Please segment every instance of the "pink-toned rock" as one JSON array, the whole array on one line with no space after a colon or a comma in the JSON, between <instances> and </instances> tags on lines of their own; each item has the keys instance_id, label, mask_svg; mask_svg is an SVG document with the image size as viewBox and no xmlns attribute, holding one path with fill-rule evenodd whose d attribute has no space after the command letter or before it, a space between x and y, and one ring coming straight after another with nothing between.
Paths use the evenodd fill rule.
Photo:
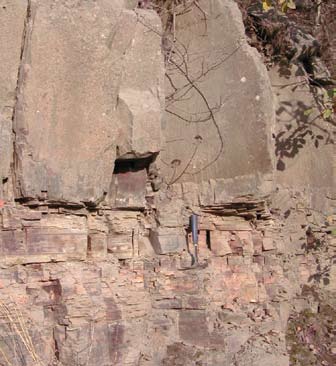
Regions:
<instances>
[{"instance_id":1,"label":"pink-toned rock","mask_svg":"<svg viewBox=\"0 0 336 366\"><path fill-rule=\"evenodd\" d=\"M230 295L229 298L233 300L233 299L237 298L243 301L250 302L256 302L258 299L258 288L256 279L253 273L238 273L226 272L223 278L223 283L228 290Z\"/></svg>"},{"instance_id":2,"label":"pink-toned rock","mask_svg":"<svg viewBox=\"0 0 336 366\"><path fill-rule=\"evenodd\" d=\"M211 267L214 272L214 273L219 274L223 272L228 270L228 262L227 257L212 257L210 261L210 263Z\"/></svg>"},{"instance_id":3,"label":"pink-toned rock","mask_svg":"<svg viewBox=\"0 0 336 366\"><path fill-rule=\"evenodd\" d=\"M253 231L252 233L252 237L254 250L254 254L261 254L263 246L263 241L261 233L256 231Z\"/></svg>"},{"instance_id":4,"label":"pink-toned rock","mask_svg":"<svg viewBox=\"0 0 336 366\"><path fill-rule=\"evenodd\" d=\"M258 302L262 303L268 300L268 296L264 285L262 283L258 283Z\"/></svg>"},{"instance_id":5,"label":"pink-toned rock","mask_svg":"<svg viewBox=\"0 0 336 366\"><path fill-rule=\"evenodd\" d=\"M222 256L230 254L233 252L230 243L231 236L230 232L226 231L211 231L210 235L210 239L211 251L217 256Z\"/></svg>"},{"instance_id":6,"label":"pink-toned rock","mask_svg":"<svg viewBox=\"0 0 336 366\"><path fill-rule=\"evenodd\" d=\"M0 231L0 249L1 257L0 261L6 261L6 256L12 257L25 255L27 253L26 240L26 236L24 231L18 230L16 231L12 230L7 231Z\"/></svg>"},{"instance_id":7,"label":"pink-toned rock","mask_svg":"<svg viewBox=\"0 0 336 366\"><path fill-rule=\"evenodd\" d=\"M235 233L239 238L243 245L243 251L244 255L252 255L254 251L253 240L253 236L251 232L252 231L239 231Z\"/></svg>"},{"instance_id":8,"label":"pink-toned rock","mask_svg":"<svg viewBox=\"0 0 336 366\"><path fill-rule=\"evenodd\" d=\"M159 299L154 301L153 304L153 308L156 309L181 309L182 307L182 302L181 298L167 298L169 299L163 298L165 299Z\"/></svg>"},{"instance_id":9,"label":"pink-toned rock","mask_svg":"<svg viewBox=\"0 0 336 366\"><path fill-rule=\"evenodd\" d=\"M202 255L207 256L209 253L209 245L208 241L209 235L211 238L211 233L210 233L205 230L199 230L198 239L198 243L199 253L202 257ZM193 246L191 233L188 233L188 244L189 248L192 248Z\"/></svg>"},{"instance_id":10,"label":"pink-toned rock","mask_svg":"<svg viewBox=\"0 0 336 366\"><path fill-rule=\"evenodd\" d=\"M185 236L182 230L169 228L159 228L155 230L151 230L150 235L150 240L154 250L158 254L162 254L175 253L182 252L186 247L187 241Z\"/></svg>"},{"instance_id":11,"label":"pink-toned rock","mask_svg":"<svg viewBox=\"0 0 336 366\"><path fill-rule=\"evenodd\" d=\"M194 296L189 296L184 298L183 307L183 308L187 309L202 310L206 308L207 304L207 299L204 297L198 296L200 297Z\"/></svg>"},{"instance_id":12,"label":"pink-toned rock","mask_svg":"<svg viewBox=\"0 0 336 366\"><path fill-rule=\"evenodd\" d=\"M125 2L117 0L96 2L37 0L31 2L27 17L24 48L22 54L20 78L18 85L16 108L14 122L16 155L19 162L16 166L16 184L21 187L16 192L17 198L34 198L73 202L100 203L109 192L116 158L130 158L147 157L159 152L161 144L161 121L164 97L162 91L164 71L160 37L161 23L156 13L148 11L143 13L140 22L136 12L126 9ZM119 206L139 206L139 198L126 195L128 187L122 182L117 200ZM144 197L140 198L140 204L142 208ZM155 31L148 33L148 26ZM21 52L21 47L15 52Z\"/></svg>"},{"instance_id":13,"label":"pink-toned rock","mask_svg":"<svg viewBox=\"0 0 336 366\"><path fill-rule=\"evenodd\" d=\"M183 276L171 276L163 278L158 279L160 293L164 294L169 293L177 294L186 293L191 294L196 293L200 290L200 286L202 285L199 281L197 277L186 276L188 275Z\"/></svg>"},{"instance_id":14,"label":"pink-toned rock","mask_svg":"<svg viewBox=\"0 0 336 366\"><path fill-rule=\"evenodd\" d=\"M104 233L90 233L88 239L88 254L92 256L94 258L102 258L106 257L107 253L107 235Z\"/></svg>"},{"instance_id":15,"label":"pink-toned rock","mask_svg":"<svg viewBox=\"0 0 336 366\"><path fill-rule=\"evenodd\" d=\"M147 175L146 168L138 171L126 171L118 174L114 174L112 186L115 189L112 189L112 206L120 208L144 208L145 204L146 187Z\"/></svg>"},{"instance_id":16,"label":"pink-toned rock","mask_svg":"<svg viewBox=\"0 0 336 366\"><path fill-rule=\"evenodd\" d=\"M308 283L311 276L311 271L309 270L309 266L305 264L300 264L298 269L300 278L302 283Z\"/></svg>"},{"instance_id":17,"label":"pink-toned rock","mask_svg":"<svg viewBox=\"0 0 336 366\"><path fill-rule=\"evenodd\" d=\"M204 311L192 310L182 310L179 315L179 336L182 341L188 344L193 344L199 346L207 346L209 343L209 333L207 327L206 315Z\"/></svg>"},{"instance_id":18,"label":"pink-toned rock","mask_svg":"<svg viewBox=\"0 0 336 366\"><path fill-rule=\"evenodd\" d=\"M10 176L11 172L11 164L13 157L13 125L12 123L13 111L16 101L16 93L18 74L18 70L20 66L20 58L22 50L22 42L24 34L24 28L28 10L28 0L1 0L0 5L0 15L1 19L0 26L0 45L1 49L0 56L0 158L0 198L7 198L6 190L4 188L6 181L11 180ZM0 208L3 206L2 202Z\"/></svg>"},{"instance_id":19,"label":"pink-toned rock","mask_svg":"<svg viewBox=\"0 0 336 366\"><path fill-rule=\"evenodd\" d=\"M259 264L257 265L263 266L265 263L265 258L263 256L259 255L255 255L253 258L253 262Z\"/></svg>"},{"instance_id":20,"label":"pink-toned rock","mask_svg":"<svg viewBox=\"0 0 336 366\"><path fill-rule=\"evenodd\" d=\"M263 251L265 251L274 250L275 248L274 242L273 238L269 237L264 237L262 241L262 245Z\"/></svg>"},{"instance_id":21,"label":"pink-toned rock","mask_svg":"<svg viewBox=\"0 0 336 366\"><path fill-rule=\"evenodd\" d=\"M133 258L137 253L134 248L133 243L132 232L130 232L122 235L118 234L110 234L107 239L107 248L108 252L113 254L116 258L122 259Z\"/></svg>"},{"instance_id":22,"label":"pink-toned rock","mask_svg":"<svg viewBox=\"0 0 336 366\"><path fill-rule=\"evenodd\" d=\"M237 234L235 233L231 235L231 238L229 243L231 250L232 248L232 253L239 255L243 255L243 247L244 245Z\"/></svg>"},{"instance_id":23,"label":"pink-toned rock","mask_svg":"<svg viewBox=\"0 0 336 366\"><path fill-rule=\"evenodd\" d=\"M228 265L230 269L234 272L246 272L246 267L244 261L244 257L239 255L233 255L228 257Z\"/></svg>"}]
</instances>

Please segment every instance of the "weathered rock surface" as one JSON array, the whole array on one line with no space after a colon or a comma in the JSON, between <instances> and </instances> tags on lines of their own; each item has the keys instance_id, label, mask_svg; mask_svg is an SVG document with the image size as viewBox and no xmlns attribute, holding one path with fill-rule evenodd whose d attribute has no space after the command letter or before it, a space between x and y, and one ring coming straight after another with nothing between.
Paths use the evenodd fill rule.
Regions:
<instances>
[{"instance_id":1,"label":"weathered rock surface","mask_svg":"<svg viewBox=\"0 0 336 366\"><path fill-rule=\"evenodd\" d=\"M3 0L0 3L0 42L1 46L0 59L0 198L4 196L2 185L4 180L9 178L10 165L13 155L12 128L12 118L14 105L16 97L16 92L18 76L24 27L27 13L27 1L21 0L15 0L11 1Z\"/></svg>"},{"instance_id":2,"label":"weathered rock surface","mask_svg":"<svg viewBox=\"0 0 336 366\"><path fill-rule=\"evenodd\" d=\"M297 188L299 190L305 190L311 196L312 206L324 212L331 212L332 208L327 206L326 196L335 200L336 196L335 183L336 176L335 155L335 141L336 129L332 122L325 121L321 116L321 106L310 92L305 77L296 66L292 66L289 77L281 77L279 69L273 68L270 72L275 98L277 121L274 133L275 143L275 151L277 160L276 167L276 182L284 186Z\"/></svg>"},{"instance_id":3,"label":"weathered rock surface","mask_svg":"<svg viewBox=\"0 0 336 366\"><path fill-rule=\"evenodd\" d=\"M0 39L1 44L0 67L0 113L7 117L11 118L16 95L16 90L20 60L24 26L27 14L27 8L28 2L25 0L1 0L0 5L1 12Z\"/></svg>"},{"instance_id":4,"label":"weathered rock surface","mask_svg":"<svg viewBox=\"0 0 336 366\"><path fill-rule=\"evenodd\" d=\"M176 19L175 42L166 41L167 72L169 79L166 83L166 112L164 120L163 131L166 145L161 155L163 163L161 168L168 183L177 181L198 182L212 178L233 178L247 175L251 184L250 192L254 192L258 177L272 172L272 146L270 138L274 115L270 84L266 70L256 50L247 45L239 11L235 3L229 0L199 1L199 8L195 8ZM184 63L188 61L188 68Z\"/></svg>"},{"instance_id":5,"label":"weathered rock surface","mask_svg":"<svg viewBox=\"0 0 336 366\"><path fill-rule=\"evenodd\" d=\"M154 32L148 32L148 27L138 21L138 15L134 11L125 9L121 1L101 1L96 2L42 1L31 1L21 70L18 100L15 113L15 122L17 166L17 197L47 198L52 200L93 202L109 191L116 155L128 153L139 155L157 152L160 148L160 122L162 102L161 84L163 76L162 58L160 48L160 39ZM151 27L160 29L159 18L152 13L145 12L141 16Z\"/></svg>"},{"instance_id":6,"label":"weathered rock surface","mask_svg":"<svg viewBox=\"0 0 336 366\"><path fill-rule=\"evenodd\" d=\"M330 146L309 146L292 157L275 154L285 165L285 169L275 171L272 164L271 133L275 132L276 144L302 126L302 114L286 117L284 106L296 110L302 105L297 93L288 94L281 88L275 105L265 69L255 51L248 47L244 38L240 14L232 0L199 1L199 6L180 16L176 24L177 41L170 57L163 38L164 56L182 60L180 41L187 45L189 73L194 78L203 71L200 79L194 80L213 110L225 147L221 152L218 132L211 118L201 123L205 102L197 90L182 86L188 81L176 65L167 62L167 70L172 82L189 91L175 100L170 98L171 86L166 89L166 108L172 112L198 114L191 124L168 112L163 123L165 146L161 152L161 121L163 114L161 23L152 10L132 10L137 1L31 0L26 13L26 1L0 1L9 11L3 21L13 31L0 33L0 59L1 101L0 122L0 172L8 187L16 183L16 198L0 193L0 364L16 364L16 359L28 365L176 366L180 365L227 366L287 366L300 356L299 342L324 366L335 365L333 329L329 323L330 335L319 350L316 343L320 333L308 323L297 330L296 315L332 319L336 309L334 260L336 256L335 228L336 219L333 213L333 162ZM198 266L188 217L198 214ZM12 168L12 114L15 101L15 161ZM17 76L24 22L27 16L26 31L19 80ZM274 127L273 108L277 108L278 126ZM328 315L321 313L327 300ZM161 179L161 185L155 186L153 179ZM275 146L283 152L287 144ZM7 69L16 77L8 78ZM286 82L281 78L276 82L282 85Z\"/></svg>"},{"instance_id":7,"label":"weathered rock surface","mask_svg":"<svg viewBox=\"0 0 336 366\"><path fill-rule=\"evenodd\" d=\"M31 208L15 208L8 203L1 210L1 236L0 283L1 299L13 313L21 312L36 346L35 351L45 362L58 361L62 365L82 364L99 362L106 365L157 365L180 365L182 361L191 365L198 360L206 365L263 364L289 365L284 333L290 312L310 304L301 295L301 287L319 279L315 255L309 248L328 239L319 225L323 220L323 215L314 215L314 222L308 209L289 214L285 212L305 203L304 198L289 194L285 205L281 196L275 197L272 206L277 214L284 213L284 218L270 214L264 201L241 198L232 203L220 204L213 201L199 210L199 267L191 267L193 248L187 220L188 208L174 203L183 201L182 191L175 187L175 200L166 200L163 206L167 215L161 215L159 226L164 235L159 236L159 248L152 243L158 255L139 244L157 228L148 215L137 211L101 209L92 212L42 206ZM0 323L2 337L11 324L5 315ZM6 357L13 358L15 350L6 345ZM314 234L306 234L308 224L313 226ZM23 346L24 358L30 359L29 351ZM155 202L159 208L161 198L156 195ZM328 285L327 290L332 293L332 287Z\"/></svg>"},{"instance_id":8,"label":"weathered rock surface","mask_svg":"<svg viewBox=\"0 0 336 366\"><path fill-rule=\"evenodd\" d=\"M0 169L0 198L2 198L4 194L3 192L2 185L4 180L8 179L10 172L10 165L12 158L13 153L12 152L13 143L12 142L12 122L0 115L0 154L1 158Z\"/></svg>"}]
</instances>

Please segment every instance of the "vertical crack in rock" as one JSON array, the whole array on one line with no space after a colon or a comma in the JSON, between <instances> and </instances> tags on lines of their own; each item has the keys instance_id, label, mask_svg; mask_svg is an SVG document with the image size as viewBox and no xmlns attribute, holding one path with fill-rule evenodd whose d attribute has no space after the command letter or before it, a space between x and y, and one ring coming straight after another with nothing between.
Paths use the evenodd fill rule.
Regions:
<instances>
[{"instance_id":1,"label":"vertical crack in rock","mask_svg":"<svg viewBox=\"0 0 336 366\"><path fill-rule=\"evenodd\" d=\"M141 20L138 12L132 10L131 14L135 17L132 21L132 34L124 51L122 59L122 68L116 108L118 112L119 117L122 122L122 130L123 138L117 145L118 154L117 158L127 158L130 156L138 158L156 154L160 151L161 143L161 130L158 126L162 116L163 108L163 101L158 90L163 84L163 71L161 76L159 75L158 66L163 70L164 66L161 51L156 54L152 53L153 44L161 44L161 40L157 41L157 35L161 33L161 24L156 13L144 12L141 16ZM143 54L146 54L147 60L141 72L135 73L142 61Z\"/></svg>"},{"instance_id":2,"label":"vertical crack in rock","mask_svg":"<svg viewBox=\"0 0 336 366\"><path fill-rule=\"evenodd\" d=\"M19 193L20 197L22 193L21 185L20 181L17 176L18 172L18 166L19 162L18 155L19 144L17 142L16 125L15 127L17 116L18 114L23 113L22 108L23 108L22 97L22 88L24 81L25 65L24 63L26 54L29 46L29 42L31 35L33 25L32 22L32 13L31 0L27 0L27 4L26 17L23 31L21 48L20 59L17 81L15 100L15 104L13 110L12 122L13 144L13 150L12 173L14 190L16 197Z\"/></svg>"},{"instance_id":3,"label":"vertical crack in rock","mask_svg":"<svg viewBox=\"0 0 336 366\"><path fill-rule=\"evenodd\" d=\"M16 99L16 92L21 53L21 48L24 26L27 10L27 0L1 0L0 13L1 20L0 31L0 42L1 46L0 63L0 157L0 196L6 200L10 200L12 196L12 186L11 175L13 155L13 112Z\"/></svg>"}]
</instances>

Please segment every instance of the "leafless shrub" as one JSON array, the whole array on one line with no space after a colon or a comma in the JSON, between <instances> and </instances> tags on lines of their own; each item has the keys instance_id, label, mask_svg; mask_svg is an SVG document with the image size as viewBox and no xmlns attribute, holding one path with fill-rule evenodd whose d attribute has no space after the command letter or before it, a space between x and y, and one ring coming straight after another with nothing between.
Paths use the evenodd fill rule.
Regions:
<instances>
[{"instance_id":1,"label":"leafless shrub","mask_svg":"<svg viewBox=\"0 0 336 366\"><path fill-rule=\"evenodd\" d=\"M215 105L211 104L202 89L201 84L209 74L219 68L231 57L238 51L241 45L231 52L227 53L223 50L218 50L218 56L215 62L211 64L208 63L205 56L196 55L192 55L187 44L180 41L177 35L177 24L179 17L188 14L195 17L195 22L201 22L204 28L204 35L207 35L207 26L208 16L197 0L154 0L139 2L139 7L144 8L150 8L156 10L162 20L163 28L162 34L159 34L154 30L161 38L166 68L166 76L167 82L170 88L166 96L166 112L172 115L185 123L211 123L216 130L219 142L219 147L215 156L202 167L196 171L190 172L189 169L203 140L202 136L198 135L193 137L193 142L194 148L188 161L182 166L182 162L176 163L176 159L170 163L163 162L172 169L172 175L170 179L167 183L170 185L176 182L185 174L197 174L210 166L217 161L224 149L224 143L216 117L216 114L230 98L220 99ZM177 104L191 98L195 93L204 107L200 112L192 113L177 108ZM151 27L142 20L144 19L139 18L146 26Z\"/></svg>"}]
</instances>

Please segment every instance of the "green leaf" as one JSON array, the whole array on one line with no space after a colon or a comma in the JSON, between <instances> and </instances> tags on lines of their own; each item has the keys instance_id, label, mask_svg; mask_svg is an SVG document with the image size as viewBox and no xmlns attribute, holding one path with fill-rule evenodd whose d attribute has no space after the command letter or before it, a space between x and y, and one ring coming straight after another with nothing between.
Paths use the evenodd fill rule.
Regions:
<instances>
[{"instance_id":1,"label":"green leaf","mask_svg":"<svg viewBox=\"0 0 336 366\"><path fill-rule=\"evenodd\" d=\"M336 88L332 88L334 89L328 90L328 95L332 100L335 96L336 98Z\"/></svg>"},{"instance_id":2,"label":"green leaf","mask_svg":"<svg viewBox=\"0 0 336 366\"><path fill-rule=\"evenodd\" d=\"M310 108L306 110L305 109L304 114L305 116L309 116L313 111L313 108Z\"/></svg>"},{"instance_id":3,"label":"green leaf","mask_svg":"<svg viewBox=\"0 0 336 366\"><path fill-rule=\"evenodd\" d=\"M287 6L290 10L291 9L296 9L296 6L294 0L288 0L287 2L286 0Z\"/></svg>"},{"instance_id":4,"label":"green leaf","mask_svg":"<svg viewBox=\"0 0 336 366\"><path fill-rule=\"evenodd\" d=\"M262 8L264 12L266 12L272 8L273 8L273 5L271 0L263 0L262 3Z\"/></svg>"},{"instance_id":5,"label":"green leaf","mask_svg":"<svg viewBox=\"0 0 336 366\"><path fill-rule=\"evenodd\" d=\"M322 112L324 113L322 114L324 119L327 119L331 117L333 113L334 112L330 109L326 109Z\"/></svg>"}]
</instances>

